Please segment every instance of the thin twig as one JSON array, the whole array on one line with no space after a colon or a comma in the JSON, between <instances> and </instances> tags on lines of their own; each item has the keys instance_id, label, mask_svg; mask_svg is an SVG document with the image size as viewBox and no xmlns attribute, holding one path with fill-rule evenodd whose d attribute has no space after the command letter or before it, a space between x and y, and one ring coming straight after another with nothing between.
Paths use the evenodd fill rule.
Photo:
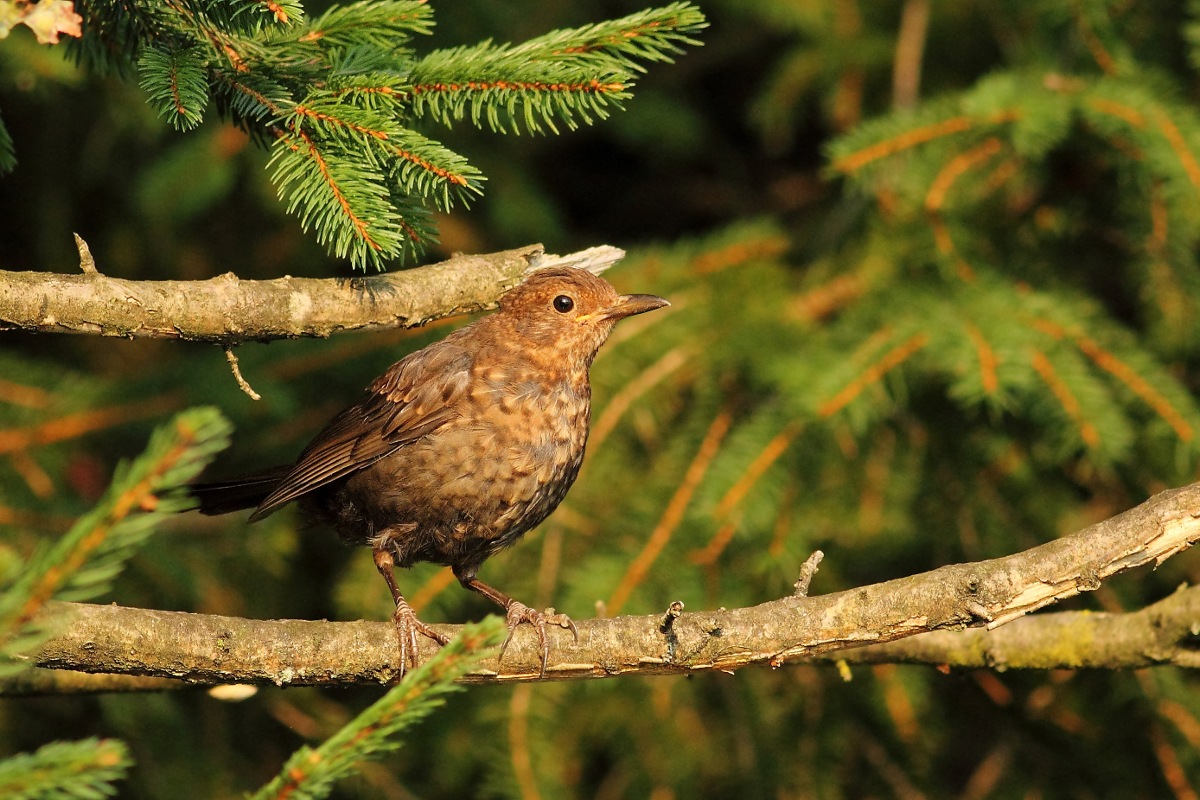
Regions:
<instances>
[{"instance_id":1,"label":"thin twig","mask_svg":"<svg viewBox=\"0 0 1200 800\"><path fill-rule=\"evenodd\" d=\"M801 567L798 579L795 583L793 596L798 597L807 597L810 584L816 573L820 563L824 559L824 554L821 550L816 550L808 557Z\"/></svg>"},{"instance_id":2,"label":"thin twig","mask_svg":"<svg viewBox=\"0 0 1200 800\"><path fill-rule=\"evenodd\" d=\"M685 608L685 604L681 601L676 600L671 602L662 619L659 626L660 633L667 634L671 629L675 620L679 617Z\"/></svg>"},{"instance_id":3,"label":"thin twig","mask_svg":"<svg viewBox=\"0 0 1200 800\"><path fill-rule=\"evenodd\" d=\"M241 373L238 359L231 346L226 346L224 350L227 361L231 368L235 380L242 391L255 401L261 400L261 396L250 386Z\"/></svg>"},{"instance_id":4,"label":"thin twig","mask_svg":"<svg viewBox=\"0 0 1200 800\"><path fill-rule=\"evenodd\" d=\"M85 241L77 232L73 234L80 260L80 267L83 273L90 275L99 275L94 259L89 247Z\"/></svg>"}]
</instances>

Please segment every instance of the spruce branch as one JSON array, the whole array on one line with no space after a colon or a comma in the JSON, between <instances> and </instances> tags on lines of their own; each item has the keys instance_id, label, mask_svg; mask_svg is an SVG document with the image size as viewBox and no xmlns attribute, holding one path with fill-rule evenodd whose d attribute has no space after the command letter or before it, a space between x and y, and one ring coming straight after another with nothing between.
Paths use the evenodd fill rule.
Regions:
<instances>
[{"instance_id":1,"label":"spruce branch","mask_svg":"<svg viewBox=\"0 0 1200 800\"><path fill-rule=\"evenodd\" d=\"M343 331L418 326L435 319L492 307L500 295L520 282L529 271L550 266L579 266L600 273L624 257L624 251L605 245L561 256L546 253L540 245L481 255L457 255L441 263L402 272L351 279L305 279L288 277L264 281L240 280L231 273L205 281L130 281L97 274L70 275L41 272L0 272L0 329L125 337L183 339L228 344L303 336L324 337Z\"/></svg>"},{"instance_id":2,"label":"spruce branch","mask_svg":"<svg viewBox=\"0 0 1200 800\"><path fill-rule=\"evenodd\" d=\"M687 3L676 3L666 7L639 12L620 19L571 29L557 30L518 45L485 42L469 47L459 47L436 51L417 61L409 76L416 114L427 114L447 125L469 118L473 125L503 132L517 127L533 132L558 132L556 121L564 122L569 129L607 117L609 107L619 108L621 101L629 98L633 75L645 69L635 60L670 61L683 44L698 45L689 35L707 26L699 10Z\"/></svg>"},{"instance_id":3,"label":"spruce branch","mask_svg":"<svg viewBox=\"0 0 1200 800\"><path fill-rule=\"evenodd\" d=\"M42 624L46 621L41 612L52 599L74 601L91 599L105 591L130 557L164 518L189 507L195 502L178 488L198 476L215 453L227 445L230 426L215 409L200 408L180 413L173 421L155 431L143 455L131 462L120 464L108 491L94 509L80 518L64 536L35 553L0 597L0 675L27 668L26 654L53 632Z\"/></svg>"},{"instance_id":4,"label":"spruce branch","mask_svg":"<svg viewBox=\"0 0 1200 800\"><path fill-rule=\"evenodd\" d=\"M964 408L982 406L1001 413L1019 408L1053 432L1048 442L1065 451L1083 449L1100 463L1118 463L1127 458L1142 438L1135 434L1148 418L1157 417L1156 429L1170 432L1186 451L1198 452L1196 432L1200 411L1192 395L1146 349L1138 339L1080 295L1060 290L1028 290L982 268L971 282L911 281L902 287L887 283L888 290L848 310L823 333L829 339L809 357L830 361L817 375L780 373L778 382L802 419L843 416L861 430L890 412L871 391L902 369L925 380L937 374L951 397Z\"/></svg>"},{"instance_id":5,"label":"spruce branch","mask_svg":"<svg viewBox=\"0 0 1200 800\"><path fill-rule=\"evenodd\" d=\"M111 784L121 779L133 764L125 744L116 740L91 738L73 742L55 742L45 745L32 753L13 756L0 762L0 795L11 800L31 800L43 798L90 800L114 795L117 789Z\"/></svg>"},{"instance_id":6,"label":"spruce branch","mask_svg":"<svg viewBox=\"0 0 1200 800\"><path fill-rule=\"evenodd\" d=\"M301 103L295 106L285 120L287 129L297 135L303 135L309 144L339 158L354 160L367 154L383 175L397 207L412 195L425 197L439 210L447 211L457 202L464 202L472 196L481 194L482 174L462 157L437 142L392 122L388 114L360 108L354 101L371 95L352 94L340 87L313 92ZM275 179L284 195L303 202L304 186L291 186L286 176L277 172ZM276 148L282 144L291 152L301 151L294 163L303 166L305 153L296 143L282 134ZM288 153L277 151L275 159L289 160Z\"/></svg>"},{"instance_id":7,"label":"spruce branch","mask_svg":"<svg viewBox=\"0 0 1200 800\"><path fill-rule=\"evenodd\" d=\"M377 760L402 746L399 735L443 705L445 694L461 689L456 682L499 646L506 634L506 628L499 618L491 617L479 623L464 625L459 633L430 659L406 675L405 679L316 748L302 747L292 755L276 777L252 796L253 800L321 798L328 795L333 783L355 773L363 761Z\"/></svg>"},{"instance_id":8,"label":"spruce branch","mask_svg":"<svg viewBox=\"0 0 1200 800\"><path fill-rule=\"evenodd\" d=\"M271 123L276 119L284 117L295 102L291 92L280 82L260 74L242 73L232 70L214 69L212 73L216 100L228 108L228 113L260 126Z\"/></svg>"},{"instance_id":9,"label":"spruce branch","mask_svg":"<svg viewBox=\"0 0 1200 800\"><path fill-rule=\"evenodd\" d=\"M297 214L303 231L315 230L318 241L337 257L382 268L384 257L413 249L429 232L427 224L412 218L406 219L392 203L381 171L368 161L364 163L342 150L329 146L319 138L300 130L293 134L279 134L269 166L281 198L287 200L287 212Z\"/></svg>"},{"instance_id":10,"label":"spruce branch","mask_svg":"<svg viewBox=\"0 0 1200 800\"><path fill-rule=\"evenodd\" d=\"M1106 578L1144 565L1157 565L1200 540L1200 491L1199 483L1163 492L1124 513L1057 540L1003 558L942 567L934 571L829 595L791 596L750 608L680 613L664 635L661 614L577 621L580 641L554 634L547 679L576 679L631 674L678 674L761 665L779 666L936 631L956 632L968 627L994 629L1050 604L1098 587ZM386 682L395 675L396 642L389 622L258 621L109 606L57 605L51 612L69 619L62 634L46 644L36 661L41 667L224 683L328 684ZM1161 663L1194 664L1194 590L1143 612L1150 626L1135 638L1154 645L1126 651L1113 666ZM541 651L532 632L518 631L500 664L490 659L463 679L490 683L538 680ZM1064 642L1059 665L1076 667ZM434 655L433 643L422 642L422 661ZM458 626L434 625L441 633L456 634ZM1009 661L998 649L989 657ZM1099 657L1085 665L1110 664Z\"/></svg>"},{"instance_id":11,"label":"spruce branch","mask_svg":"<svg viewBox=\"0 0 1200 800\"><path fill-rule=\"evenodd\" d=\"M445 148L437 142L414 132L402 129L388 139L385 145L386 150L394 156L393 177L396 186L414 186L417 192L431 199L439 210L449 211L457 200L465 205L472 195L481 195L480 183L486 179L479 171L460 156Z\"/></svg>"},{"instance_id":12,"label":"spruce branch","mask_svg":"<svg viewBox=\"0 0 1200 800\"><path fill-rule=\"evenodd\" d=\"M312 42L325 49L372 48L391 51L400 43L407 42L416 35L428 35L433 29L433 10L425 0L368 0L368 1L333 6L320 16L292 29L280 32L273 41L280 42L288 39L299 42Z\"/></svg>"},{"instance_id":13,"label":"spruce branch","mask_svg":"<svg viewBox=\"0 0 1200 800\"><path fill-rule=\"evenodd\" d=\"M147 48L139 60L139 70L142 76L140 86L147 94L151 105L155 107L160 117L168 120L178 130L189 130L200 124L209 99L205 60L197 48L185 47L171 50Z\"/></svg>"},{"instance_id":14,"label":"spruce branch","mask_svg":"<svg viewBox=\"0 0 1200 800\"><path fill-rule=\"evenodd\" d=\"M161 4L138 1L127 3L92 3L81 47L85 62L95 70L135 61L149 104L181 131L199 126L211 98L220 112L271 149L270 176L285 205L331 254L361 268L414 257L437 236L429 210L445 210L480 193L483 177L463 156L412 129L425 118L449 123L466 117L499 131L518 127L533 131L571 128L603 118L629 96L630 78L651 63L671 60L706 25L702 13L685 2L571 30L555 31L519 45L484 44L435 51L420 59L408 42L433 30L432 9L422 0L362 0L334 6L316 18L305 18L300 3L232 4L211 1ZM0 172L8 165L5 135L0 131Z\"/></svg>"},{"instance_id":15,"label":"spruce branch","mask_svg":"<svg viewBox=\"0 0 1200 800\"><path fill-rule=\"evenodd\" d=\"M980 81L965 92L865 122L829 145L830 172L847 178L895 207L890 211L926 244L907 248L908 258L923 264L929 256L923 249L932 243L942 275L970 283L986 270L999 240L983 246L979 233L994 202L1003 198L1018 204L1054 202L1045 186L1020 200L1024 188L1040 184L1054 152L1077 151L1088 141L1110 151L1100 157L1114 166L1121 177L1147 189L1124 195L1129 223L1150 233L1121 241L1131 265L1141 272L1139 297L1153 336L1183 352L1191 348L1198 331L1192 300L1200 278L1195 254L1200 235L1200 113L1187 101L1185 88L1165 74L1140 68L1114 39L1103 44L1095 37L1087 40L1104 74L1076 75L1008 70ZM1039 259L1038 270L1069 274L1063 263ZM1092 23L1079 19L1086 39ZM1052 236L1043 239L1053 251Z\"/></svg>"}]
</instances>

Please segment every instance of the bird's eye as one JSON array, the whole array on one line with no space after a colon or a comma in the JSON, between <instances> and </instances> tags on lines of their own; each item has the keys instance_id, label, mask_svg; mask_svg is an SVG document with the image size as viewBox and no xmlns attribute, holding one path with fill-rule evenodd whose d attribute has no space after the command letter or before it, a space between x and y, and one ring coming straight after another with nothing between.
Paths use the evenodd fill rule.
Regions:
<instances>
[{"instance_id":1,"label":"bird's eye","mask_svg":"<svg viewBox=\"0 0 1200 800\"><path fill-rule=\"evenodd\" d=\"M568 313L574 308L575 304L574 300L570 297L566 295L559 295L553 299L553 306L555 310L561 313Z\"/></svg>"}]
</instances>

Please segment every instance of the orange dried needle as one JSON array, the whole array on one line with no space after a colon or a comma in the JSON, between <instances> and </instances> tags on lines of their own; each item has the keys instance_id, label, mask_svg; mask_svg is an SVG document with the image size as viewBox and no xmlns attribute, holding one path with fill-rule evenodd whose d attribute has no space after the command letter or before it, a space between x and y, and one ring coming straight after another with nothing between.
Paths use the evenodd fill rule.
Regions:
<instances>
[{"instance_id":1,"label":"orange dried needle","mask_svg":"<svg viewBox=\"0 0 1200 800\"><path fill-rule=\"evenodd\" d=\"M803 426L796 422L791 422L784 427L782 431L772 438L760 453L751 463L745 472L720 500L713 515L718 519L723 519L734 510L763 475L783 454L801 430Z\"/></svg>"},{"instance_id":2,"label":"orange dried needle","mask_svg":"<svg viewBox=\"0 0 1200 800\"><path fill-rule=\"evenodd\" d=\"M890 350L822 405L818 410L818 416L829 417L841 410L861 394L867 387L880 381L886 373L898 366L929 343L929 336L924 333L918 333Z\"/></svg>"},{"instance_id":3,"label":"orange dried needle","mask_svg":"<svg viewBox=\"0 0 1200 800\"><path fill-rule=\"evenodd\" d=\"M837 159L832 165L834 169L844 173L853 173L873 162L939 138L967 131L981 124L998 124L1014 120L1020 116L1020 112L1013 110L1007 110L993 114L982 120L965 115L956 116L936 123L915 128L893 137Z\"/></svg>"},{"instance_id":4,"label":"orange dried needle","mask_svg":"<svg viewBox=\"0 0 1200 800\"><path fill-rule=\"evenodd\" d=\"M994 350L976 325L969 323L965 324L966 331L974 346L978 355L981 384L986 394L990 396L995 394L999 388L997 372L999 361Z\"/></svg>"},{"instance_id":5,"label":"orange dried needle","mask_svg":"<svg viewBox=\"0 0 1200 800\"><path fill-rule=\"evenodd\" d=\"M769 258L780 254L787 250L790 241L785 237L772 235L766 237L737 242L728 246L702 253L692 260L691 264L693 272L698 275L706 275L755 260Z\"/></svg>"},{"instance_id":6,"label":"orange dried needle","mask_svg":"<svg viewBox=\"0 0 1200 800\"><path fill-rule=\"evenodd\" d=\"M1094 30L1083 9L1077 4L1072 4L1073 6L1081 39L1097 64L1106 75L1115 75L1117 71L1117 61L1108 50Z\"/></svg>"},{"instance_id":7,"label":"orange dried needle","mask_svg":"<svg viewBox=\"0 0 1200 800\"><path fill-rule=\"evenodd\" d=\"M983 164L1004 149L1000 138L990 137L979 144L951 158L934 179L924 201L925 210L930 213L936 213L941 210L948 192L961 177L970 170Z\"/></svg>"},{"instance_id":8,"label":"orange dried needle","mask_svg":"<svg viewBox=\"0 0 1200 800\"><path fill-rule=\"evenodd\" d=\"M1154 116L1154 120L1160 131L1172 148L1194 187L1200 190L1200 164L1179 129L1171 118L1161 110L1157 110Z\"/></svg>"},{"instance_id":9,"label":"orange dried needle","mask_svg":"<svg viewBox=\"0 0 1200 800\"><path fill-rule=\"evenodd\" d=\"M1134 128L1142 129L1147 126L1147 121L1142 113L1131 106L1103 97L1092 97L1087 102L1092 108L1100 113L1119 118Z\"/></svg>"},{"instance_id":10,"label":"orange dried needle","mask_svg":"<svg viewBox=\"0 0 1200 800\"><path fill-rule=\"evenodd\" d=\"M718 451L721 443L732 422L732 414L727 410L722 410L714 419L684 477L643 549L634 560L614 592L607 605L608 614L613 617L617 615L636 587L640 584L682 520L685 511L707 470Z\"/></svg>"},{"instance_id":11,"label":"orange dried needle","mask_svg":"<svg viewBox=\"0 0 1200 800\"><path fill-rule=\"evenodd\" d=\"M106 541L112 527L135 510L146 507L152 496L154 483L160 475L169 470L188 450L192 439L190 430L181 430L180 434L185 434L185 439L168 452L143 479L116 498L110 513L83 537L64 562L48 569L30 589L29 596L16 618L18 625L23 624L34 617L54 595L67 579L83 565L94 551Z\"/></svg>"},{"instance_id":12,"label":"orange dried needle","mask_svg":"<svg viewBox=\"0 0 1200 800\"><path fill-rule=\"evenodd\" d=\"M1082 410L1077 399L1066 384L1057 373L1049 359L1039 350L1033 349L1031 354L1032 366L1049 388L1068 416L1077 425L1082 440L1091 448L1099 447L1100 441L1099 434L1091 422L1083 418Z\"/></svg>"},{"instance_id":13,"label":"orange dried needle","mask_svg":"<svg viewBox=\"0 0 1200 800\"><path fill-rule=\"evenodd\" d=\"M42 408L49 404L54 397L51 393L38 387L25 385L4 379L0 379L0 403L6 403L31 408Z\"/></svg>"},{"instance_id":14,"label":"orange dried needle","mask_svg":"<svg viewBox=\"0 0 1200 800\"><path fill-rule=\"evenodd\" d=\"M509 733L510 751L514 774L521 792L521 800L540 800L540 795L532 762L529 728L529 714L532 696L532 685L526 683L518 686L514 689L510 703Z\"/></svg>"},{"instance_id":15,"label":"orange dried needle","mask_svg":"<svg viewBox=\"0 0 1200 800\"><path fill-rule=\"evenodd\" d=\"M415 611L420 611L447 588L456 582L455 578L451 569L447 567L438 571L419 588L412 596L408 603Z\"/></svg>"},{"instance_id":16,"label":"orange dried needle","mask_svg":"<svg viewBox=\"0 0 1200 800\"><path fill-rule=\"evenodd\" d=\"M1072 338L1077 347L1097 365L1114 376L1128 387L1171 425L1181 440L1190 442L1194 434L1192 427L1167 399L1131 368L1093 340L1080 334Z\"/></svg>"},{"instance_id":17,"label":"orange dried needle","mask_svg":"<svg viewBox=\"0 0 1200 800\"><path fill-rule=\"evenodd\" d=\"M782 431L772 438L751 463L743 474L719 501L714 513L716 519L725 521L706 546L693 552L690 557L696 564L709 565L715 562L735 535L737 519L728 519L769 468L782 456L803 426L796 422L790 422Z\"/></svg>"},{"instance_id":18,"label":"orange dried needle","mask_svg":"<svg viewBox=\"0 0 1200 800\"><path fill-rule=\"evenodd\" d=\"M689 554L689 558L693 563L703 566L709 566L715 563L734 536L737 526L736 521L731 520L724 523L717 531L704 548L694 550Z\"/></svg>"},{"instance_id":19,"label":"orange dried needle","mask_svg":"<svg viewBox=\"0 0 1200 800\"><path fill-rule=\"evenodd\" d=\"M1190 441L1194 434L1193 428L1166 398L1130 367L1085 335L1069 332L1061 326L1048 320L1034 318L1031 323L1035 328L1057 340L1069 338L1082 352L1098 366L1111 374L1123 383L1169 423L1182 441Z\"/></svg>"},{"instance_id":20,"label":"orange dried needle","mask_svg":"<svg viewBox=\"0 0 1200 800\"><path fill-rule=\"evenodd\" d=\"M0 429L0 454L15 452L29 447L48 444L73 438L137 419L153 416L176 407L179 403L179 395L170 394L127 405L79 412L52 419L30 428Z\"/></svg>"},{"instance_id":21,"label":"orange dried needle","mask_svg":"<svg viewBox=\"0 0 1200 800\"><path fill-rule=\"evenodd\" d=\"M866 278L860 273L853 273L839 276L796 297L790 304L794 314L804 321L816 322L826 319L867 293L871 287Z\"/></svg>"},{"instance_id":22,"label":"orange dried needle","mask_svg":"<svg viewBox=\"0 0 1200 800\"><path fill-rule=\"evenodd\" d=\"M611 399L592 427L589 437L589 450L594 453L635 401L668 376L686 364L697 353L697 347L689 344L673 348L629 382Z\"/></svg>"}]
</instances>

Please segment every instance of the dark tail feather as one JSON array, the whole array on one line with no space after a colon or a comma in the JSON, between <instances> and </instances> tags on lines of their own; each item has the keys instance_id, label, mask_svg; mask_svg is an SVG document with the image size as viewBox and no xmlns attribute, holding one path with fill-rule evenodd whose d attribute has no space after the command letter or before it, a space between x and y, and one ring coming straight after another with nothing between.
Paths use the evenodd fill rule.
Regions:
<instances>
[{"instance_id":1,"label":"dark tail feather","mask_svg":"<svg viewBox=\"0 0 1200 800\"><path fill-rule=\"evenodd\" d=\"M221 481L192 484L188 488L190 493L198 502L198 510L204 515L219 515L241 510L257 508L261 503L280 483L290 470L292 466L281 466Z\"/></svg>"}]
</instances>

